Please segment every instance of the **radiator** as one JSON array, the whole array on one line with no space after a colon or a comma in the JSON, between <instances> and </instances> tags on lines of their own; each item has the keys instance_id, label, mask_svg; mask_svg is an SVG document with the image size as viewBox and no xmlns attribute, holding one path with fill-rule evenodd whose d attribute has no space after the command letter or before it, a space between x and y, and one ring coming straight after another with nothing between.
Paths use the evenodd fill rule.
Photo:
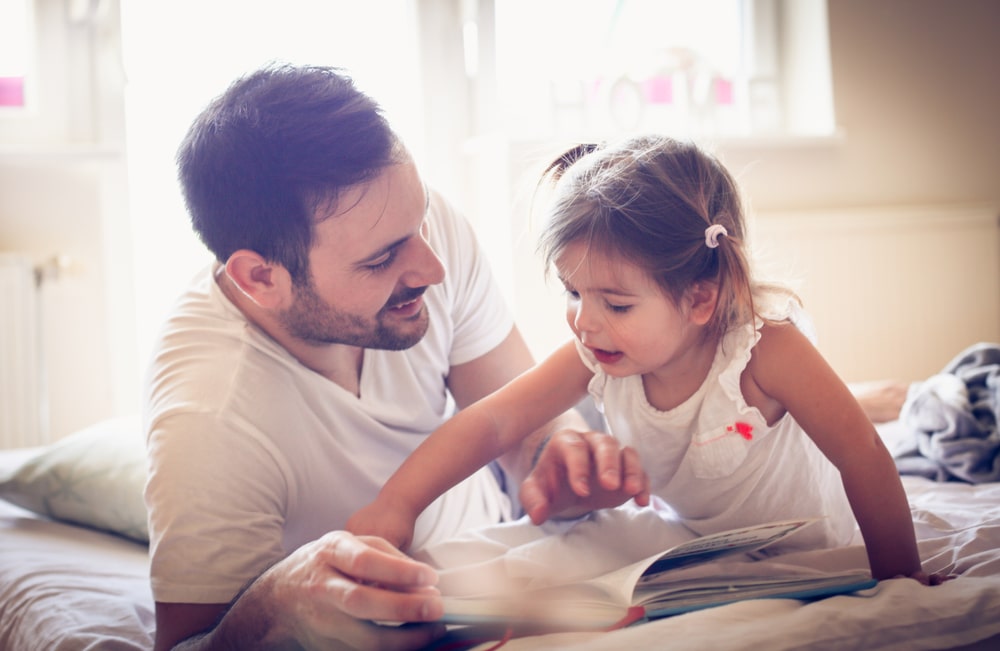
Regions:
<instances>
[{"instance_id":1,"label":"radiator","mask_svg":"<svg viewBox=\"0 0 1000 651\"><path fill-rule=\"evenodd\" d=\"M886 207L757 215L751 223L751 241L759 272L791 282L817 326L818 348L845 381L886 379L918 381L941 370L960 350L979 341L1000 341L1000 231L996 206L924 206L916 207Z\"/></svg>"},{"instance_id":2,"label":"radiator","mask_svg":"<svg viewBox=\"0 0 1000 651\"><path fill-rule=\"evenodd\" d=\"M48 444L46 395L44 389L44 377L40 341L40 300L35 267L29 256L13 253L0 253L0 302L3 306L0 312L0 449Z\"/></svg>"}]
</instances>

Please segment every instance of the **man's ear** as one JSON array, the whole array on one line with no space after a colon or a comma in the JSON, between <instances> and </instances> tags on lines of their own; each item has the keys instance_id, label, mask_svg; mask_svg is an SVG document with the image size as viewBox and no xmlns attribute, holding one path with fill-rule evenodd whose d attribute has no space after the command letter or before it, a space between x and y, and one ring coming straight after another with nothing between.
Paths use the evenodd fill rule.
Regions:
<instances>
[{"instance_id":1,"label":"man's ear","mask_svg":"<svg viewBox=\"0 0 1000 651\"><path fill-rule=\"evenodd\" d=\"M717 283L709 281L698 281L691 286L687 292L687 299L689 307L689 314L691 321L700 326L707 324L715 312L718 299L719 288Z\"/></svg>"},{"instance_id":2,"label":"man's ear","mask_svg":"<svg viewBox=\"0 0 1000 651\"><path fill-rule=\"evenodd\" d=\"M286 269L281 265L269 262L259 254L251 250L242 249L233 253L226 262L225 273L244 296L263 309L273 309L283 307L291 296L291 279Z\"/></svg>"}]
</instances>

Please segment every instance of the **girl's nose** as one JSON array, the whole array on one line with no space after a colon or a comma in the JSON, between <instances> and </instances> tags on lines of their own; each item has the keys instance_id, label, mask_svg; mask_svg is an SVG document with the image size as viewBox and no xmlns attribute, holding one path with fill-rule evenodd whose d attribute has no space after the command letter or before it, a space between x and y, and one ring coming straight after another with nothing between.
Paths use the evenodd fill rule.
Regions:
<instances>
[{"instance_id":1,"label":"girl's nose","mask_svg":"<svg viewBox=\"0 0 1000 651\"><path fill-rule=\"evenodd\" d=\"M570 313L571 325L579 332L590 332L594 330L595 326L595 322L592 316L590 306L582 299L578 299L570 309Z\"/></svg>"}]
</instances>

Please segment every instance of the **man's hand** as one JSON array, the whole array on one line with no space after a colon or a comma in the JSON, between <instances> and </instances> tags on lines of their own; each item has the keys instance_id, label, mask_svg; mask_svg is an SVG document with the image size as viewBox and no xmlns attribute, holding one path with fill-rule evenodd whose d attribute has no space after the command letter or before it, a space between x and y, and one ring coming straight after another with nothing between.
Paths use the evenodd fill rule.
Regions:
<instances>
[{"instance_id":1,"label":"man's hand","mask_svg":"<svg viewBox=\"0 0 1000 651\"><path fill-rule=\"evenodd\" d=\"M439 619L443 611L440 595L435 586L438 577L431 567L407 557L386 541L376 537L358 537L344 531L336 531L303 546L269 569L242 594L216 628L204 637L183 648L283 648L298 645L307 649L379 649L387 651L406 651L423 647L445 632L443 625L426 623ZM399 626L375 622L426 622Z\"/></svg>"},{"instance_id":2,"label":"man's hand","mask_svg":"<svg viewBox=\"0 0 1000 651\"><path fill-rule=\"evenodd\" d=\"M641 507L649 504L649 480L634 449L620 446L616 439L604 433L561 430L554 434L538 455L536 464L520 487L520 502L534 524L540 524L551 517L563 518L576 517L593 510L617 506L632 498Z\"/></svg>"},{"instance_id":3,"label":"man's hand","mask_svg":"<svg viewBox=\"0 0 1000 651\"><path fill-rule=\"evenodd\" d=\"M402 508L397 508L383 500L377 500L354 513L349 519L346 526L346 530L356 535L377 536L387 541L399 549L404 551L408 548L412 541L415 519Z\"/></svg>"}]
</instances>

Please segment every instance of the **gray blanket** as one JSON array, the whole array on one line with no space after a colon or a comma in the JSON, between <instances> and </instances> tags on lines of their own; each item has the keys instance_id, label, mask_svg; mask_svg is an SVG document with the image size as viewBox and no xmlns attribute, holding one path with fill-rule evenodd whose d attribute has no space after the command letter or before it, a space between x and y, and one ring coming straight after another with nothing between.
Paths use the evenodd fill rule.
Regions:
<instances>
[{"instance_id":1,"label":"gray blanket","mask_svg":"<svg viewBox=\"0 0 1000 651\"><path fill-rule=\"evenodd\" d=\"M966 349L955 358L939 374L911 386L899 418L907 433L892 451L899 473L922 475L938 481L959 480L973 483L1000 481L1000 378L1000 344L980 343Z\"/></svg>"}]
</instances>

